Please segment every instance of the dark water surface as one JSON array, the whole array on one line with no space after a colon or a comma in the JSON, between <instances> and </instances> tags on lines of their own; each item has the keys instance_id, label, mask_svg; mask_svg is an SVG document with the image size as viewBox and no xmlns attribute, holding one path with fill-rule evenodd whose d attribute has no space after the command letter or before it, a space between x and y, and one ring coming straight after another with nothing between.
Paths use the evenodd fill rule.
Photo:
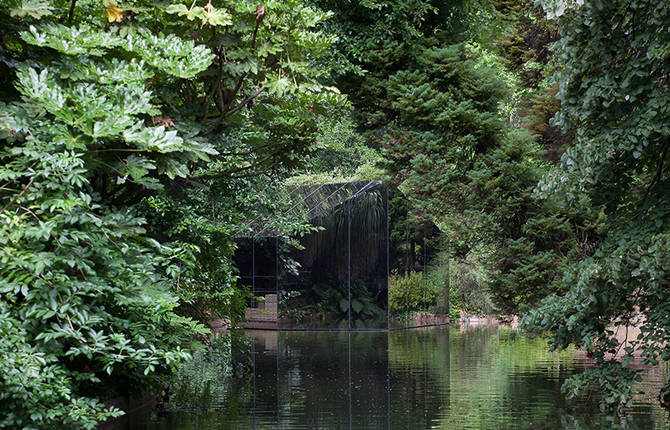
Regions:
<instances>
[{"instance_id":1,"label":"dark water surface","mask_svg":"<svg viewBox=\"0 0 670 430\"><path fill-rule=\"evenodd\" d=\"M473 327L435 327L389 332L273 332L251 331L246 334L254 339L248 371L219 377L214 387L207 386L206 396L184 393L181 402L190 404L191 408L157 412L148 426L147 430L274 429L533 429L616 429L645 430L670 428L664 412L655 399L668 369L650 368L645 370L643 385L653 394L638 398L624 419L609 417L600 412L595 397L567 401L560 392L561 383L566 377L587 367L590 363L578 352L549 353L544 340L524 336L509 328Z\"/></svg>"}]
</instances>

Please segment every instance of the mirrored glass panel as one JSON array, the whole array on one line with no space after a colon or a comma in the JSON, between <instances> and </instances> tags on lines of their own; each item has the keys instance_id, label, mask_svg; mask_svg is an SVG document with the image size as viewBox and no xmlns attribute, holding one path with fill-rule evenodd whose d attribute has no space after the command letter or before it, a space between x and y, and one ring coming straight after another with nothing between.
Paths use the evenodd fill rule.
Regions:
<instances>
[{"instance_id":1,"label":"mirrored glass panel","mask_svg":"<svg viewBox=\"0 0 670 430\"><path fill-rule=\"evenodd\" d=\"M350 297L350 327L357 329L380 329L388 327L388 298L387 219L386 189L380 186L365 193L349 201L349 224L350 254L349 263L350 271L349 275Z\"/></svg>"},{"instance_id":2,"label":"mirrored glass panel","mask_svg":"<svg viewBox=\"0 0 670 430\"><path fill-rule=\"evenodd\" d=\"M349 304L348 287L348 264L347 205L343 204L334 208L326 214L312 220L313 225L318 226L321 230L299 239L300 247L291 249L290 245L282 249L283 269L280 280L280 327L285 328L336 328L347 329Z\"/></svg>"},{"instance_id":3,"label":"mirrored glass panel","mask_svg":"<svg viewBox=\"0 0 670 430\"><path fill-rule=\"evenodd\" d=\"M292 246L288 240L279 245L279 311L281 328L314 329L384 329L388 327L388 281L387 196L385 187L379 182L367 181L362 183L328 185L325 190L321 187L316 190L308 189L304 191L312 199L317 190L323 197L318 204L313 203L312 224L319 227L318 231L299 239L299 247Z\"/></svg>"},{"instance_id":4,"label":"mirrored glass panel","mask_svg":"<svg viewBox=\"0 0 670 430\"><path fill-rule=\"evenodd\" d=\"M411 203L397 190L389 190L389 257L390 263L389 286L389 315L391 328L404 328L443 324L448 322L449 295L448 290L448 256L445 237L431 220L421 216Z\"/></svg>"}]
</instances>

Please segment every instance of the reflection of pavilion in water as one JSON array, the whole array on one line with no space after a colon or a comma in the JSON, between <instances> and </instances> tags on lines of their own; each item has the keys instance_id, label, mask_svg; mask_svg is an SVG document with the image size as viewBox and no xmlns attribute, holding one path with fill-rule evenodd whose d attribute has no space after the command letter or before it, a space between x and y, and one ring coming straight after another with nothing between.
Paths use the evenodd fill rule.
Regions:
<instances>
[{"instance_id":1,"label":"reflection of pavilion in water","mask_svg":"<svg viewBox=\"0 0 670 430\"><path fill-rule=\"evenodd\" d=\"M173 406L196 409L171 409L159 414L151 430L293 429L418 429L437 428L453 430L471 429L532 430L577 429L610 429L614 418L599 412L597 396L592 395L567 401L560 388L566 378L588 367L592 361L585 361L578 352L548 352L545 339L525 336L514 329L479 324L462 331L455 326L381 331L246 331L253 342L222 350L203 361L202 371L189 374L180 397L188 400L181 404L178 398ZM667 369L646 367L641 387L655 398L637 398L624 428L632 430L662 429L667 417L655 397L667 380ZM229 362L230 353L241 359Z\"/></svg>"},{"instance_id":2,"label":"reflection of pavilion in water","mask_svg":"<svg viewBox=\"0 0 670 430\"><path fill-rule=\"evenodd\" d=\"M252 367L252 406L248 426L252 428L327 428L331 429L364 428L386 429L393 428L416 428L417 423L425 423L421 428L430 428L444 408L444 398L436 397L436 385L448 386L449 380L435 380L428 369L435 364L429 362L434 346L425 343L434 341L434 337L424 336L419 332L361 331L316 332L296 331L250 331L246 334L254 340ZM444 348L441 352L441 360L449 366L449 331L442 332ZM416 353L409 357L403 353L415 349Z\"/></svg>"}]
</instances>

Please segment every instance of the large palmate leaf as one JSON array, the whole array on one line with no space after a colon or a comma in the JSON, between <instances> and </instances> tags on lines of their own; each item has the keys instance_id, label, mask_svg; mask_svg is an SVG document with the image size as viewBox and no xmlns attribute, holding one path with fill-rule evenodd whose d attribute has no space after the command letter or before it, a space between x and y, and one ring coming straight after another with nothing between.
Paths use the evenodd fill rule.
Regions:
<instances>
[{"instance_id":1,"label":"large palmate leaf","mask_svg":"<svg viewBox=\"0 0 670 430\"><path fill-rule=\"evenodd\" d=\"M20 4L10 9L10 14L12 17L40 19L53 14L54 8L49 1L43 0L21 0Z\"/></svg>"},{"instance_id":2,"label":"large palmate leaf","mask_svg":"<svg viewBox=\"0 0 670 430\"><path fill-rule=\"evenodd\" d=\"M179 16L184 16L190 20L200 20L202 25L219 26L225 26L233 24L232 17L226 10L220 8L216 8L210 3L203 7L195 6L188 8L182 4L173 4L167 7L166 11L172 14L176 14Z\"/></svg>"}]
</instances>

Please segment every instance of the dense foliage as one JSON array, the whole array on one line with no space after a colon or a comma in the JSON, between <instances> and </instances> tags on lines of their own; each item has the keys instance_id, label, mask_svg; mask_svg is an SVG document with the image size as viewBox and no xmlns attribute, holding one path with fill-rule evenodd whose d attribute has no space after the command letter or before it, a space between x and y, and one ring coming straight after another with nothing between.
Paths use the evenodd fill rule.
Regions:
<instances>
[{"instance_id":1,"label":"dense foliage","mask_svg":"<svg viewBox=\"0 0 670 430\"><path fill-rule=\"evenodd\" d=\"M316 119L342 104L339 95L317 83L318 70L306 66L328 48L331 38L310 29L328 16L297 1L272 3L263 7L251 2L194 4L132 3L41 1L5 1L0 4L0 160L0 313L2 317L0 393L1 426L15 428L90 428L117 411L104 407L103 400L149 387L188 355L189 342L207 329L183 315L193 315L206 320L210 314L235 317L241 313L244 298L231 263L235 235L247 217L279 207L275 191L276 177L299 162L315 144ZM307 228L299 217L274 219L278 232Z\"/></svg>"},{"instance_id":2,"label":"dense foliage","mask_svg":"<svg viewBox=\"0 0 670 430\"><path fill-rule=\"evenodd\" d=\"M391 275L389 282L389 312L396 314L403 314L416 311L429 311L436 305L440 286L427 280L422 272L412 272L405 276L395 275Z\"/></svg>"},{"instance_id":3,"label":"dense foliage","mask_svg":"<svg viewBox=\"0 0 670 430\"><path fill-rule=\"evenodd\" d=\"M613 337L612 325L643 321L643 335L636 345L644 350L649 362L668 359L665 345L667 270L667 168L666 86L667 62L667 13L651 2L543 2L548 15L526 1L494 1L493 10L482 7L477 18L460 2L379 2L375 4L321 2L337 13L328 25L339 37L333 57L340 63L330 76L355 104L354 119L368 146L380 149L387 173L423 216L429 217L447 233L461 283L473 283L473 292L484 285L499 312L516 312L554 293L539 310L529 313L527 327L555 330L557 347L575 343L603 362L622 347ZM595 371L582 379L615 387L606 399L611 403L631 399L621 380ZM558 38L556 55L550 52L551 43ZM418 226L401 226L415 235ZM567 149L556 171L553 166ZM610 362L609 370L622 368ZM491 38L480 36L492 29Z\"/></svg>"},{"instance_id":4,"label":"dense foliage","mask_svg":"<svg viewBox=\"0 0 670 430\"><path fill-rule=\"evenodd\" d=\"M113 201L127 196L100 193L128 181L145 188L158 188L159 180L149 175L150 170L171 178L190 160L206 159L215 150L202 142L186 140L163 126L148 125L145 117L162 113L147 84L158 74L188 78L207 68L213 55L178 37L138 31L123 35L102 29L105 11L84 3L77 12L91 20L73 22L73 14L41 2L37 10L11 4L2 16L5 72L9 67L16 94L1 105L2 208L0 285L3 295L0 305L9 337L3 340L3 364L2 381L3 425L16 428L90 427L110 414L97 399L144 386L156 375L189 356L182 348L191 335L204 329L173 311L178 304L170 291L170 263L182 250L162 245L144 234L144 221L126 206ZM57 23L65 15L68 25Z\"/></svg>"},{"instance_id":5,"label":"dense foliage","mask_svg":"<svg viewBox=\"0 0 670 430\"><path fill-rule=\"evenodd\" d=\"M530 137L522 132L505 129L498 110L504 86L467 46L458 44L445 48L431 48L417 58L417 69L412 72L400 72L390 78L388 93L394 118L389 128L386 165L424 213L430 214L438 225L450 233L452 253L459 260L465 259L479 243L488 242L499 248L496 257L499 270L490 289L502 311L514 311L519 304L531 302L539 295L546 294L545 286L551 282L558 257L551 247L557 242L545 241L545 249L538 249L533 241L539 234L545 237L550 234L562 239L560 219L541 219L542 209L532 197L532 188L538 179L542 166L538 149ZM526 222L534 216L533 223L541 224L540 231L532 232L533 225Z\"/></svg>"},{"instance_id":6,"label":"dense foliage","mask_svg":"<svg viewBox=\"0 0 670 430\"><path fill-rule=\"evenodd\" d=\"M166 402L169 408L180 409L207 409L223 404L232 405L245 400L237 393L228 389L233 379L244 380L243 373L251 362L240 358L250 355L251 344L247 339L228 333L219 333L212 336L206 348L199 349L193 353L193 358L187 362L176 371L171 392Z\"/></svg>"},{"instance_id":7,"label":"dense foliage","mask_svg":"<svg viewBox=\"0 0 670 430\"><path fill-rule=\"evenodd\" d=\"M665 165L670 147L668 73L670 65L670 39L666 30L670 24L670 12L664 4L648 1L595 1L581 2L542 2L549 17L557 18L563 34L555 48L564 68L558 76L561 111L555 118L557 126L576 129L576 144L563 155L559 168L540 182L537 192L541 197L558 196L563 207L597 220L602 234L591 254L566 269L561 282L569 290L565 295L549 297L540 308L529 313L525 320L526 328L551 330L553 347L563 348L572 343L584 348L601 365L595 370L575 378L567 387L573 394L594 381L609 390L605 401L614 405L630 405L633 372L627 365L637 352L649 363L669 360L670 314L668 289L670 284L670 176ZM642 334L625 346L616 334L617 326L638 325ZM663 395L669 397L669 385Z\"/></svg>"},{"instance_id":8,"label":"dense foliage","mask_svg":"<svg viewBox=\"0 0 670 430\"><path fill-rule=\"evenodd\" d=\"M545 159L546 147L524 130L512 127L509 117L519 117L518 98L527 88L520 85L516 69L508 70L503 59L493 54L477 42L486 31L510 26L491 18L506 7L528 17L526 2L501 2L493 6L481 4L474 13L471 3L403 2L383 2L375 8L363 2L355 5L324 2L336 12L329 24L339 36L335 59L345 64L330 73L338 86L349 95L356 107L354 117L368 146L379 149L382 154L381 164L392 181L411 202L414 212L438 225L450 239L450 252L460 270L473 270L473 276L463 273L455 280L462 291L471 286L474 292L487 290L501 313L516 312L520 305L537 301L556 289L555 279L563 263L573 257L575 246L573 228L564 215L556 214L551 206L534 198L532 189L550 164ZM403 228L411 231L408 242L412 245L426 224L422 221L408 224L392 222L392 252L403 246ZM528 53L529 60L547 61L545 35L535 40L514 45ZM526 87L537 87L542 74L528 72L523 80ZM508 58L515 58L515 51L506 45L499 49ZM538 35L549 32L538 23ZM483 299L475 307L481 308L488 300ZM513 26L511 32L519 36L520 30ZM397 212L392 198L391 213ZM408 258L414 260L413 245Z\"/></svg>"},{"instance_id":9,"label":"dense foliage","mask_svg":"<svg viewBox=\"0 0 670 430\"><path fill-rule=\"evenodd\" d=\"M649 364L669 360L670 176L666 163L670 149L668 72L670 67L670 10L650 0L540 0L546 14L528 0L462 1L401 0L359 1L321 0L184 2L63 0L0 0L0 357L0 426L16 428L90 428L119 412L104 405L112 397L152 388L190 354L192 340L209 332L202 323L223 316L235 323L243 317L247 293L232 262L236 236L249 234L258 222L284 237L313 231L282 191L282 185L343 181L384 176L398 189L391 190L390 264L404 275L391 278L390 305L400 312L443 307L449 302L469 312L516 313L526 307L525 327L551 333L554 348L577 344L597 360L599 368L570 380L565 389L575 394L592 381L608 388L607 403L626 406L636 374L626 366L638 352ZM324 313L343 312L342 290L314 287ZM643 334L625 346L616 335L616 326L639 324ZM353 305L357 314L379 313L370 296ZM435 225L450 239L446 250ZM662 394L670 404L670 384Z\"/></svg>"}]
</instances>

